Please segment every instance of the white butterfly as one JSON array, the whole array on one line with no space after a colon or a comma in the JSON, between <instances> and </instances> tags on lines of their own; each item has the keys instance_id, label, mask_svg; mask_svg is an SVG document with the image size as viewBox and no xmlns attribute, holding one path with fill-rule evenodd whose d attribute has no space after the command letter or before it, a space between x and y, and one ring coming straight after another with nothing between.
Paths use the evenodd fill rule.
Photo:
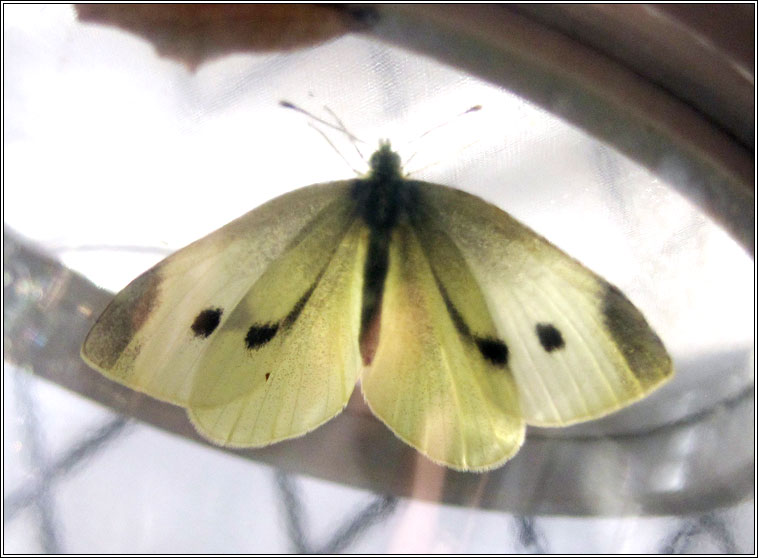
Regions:
<instances>
[{"instance_id":1,"label":"white butterfly","mask_svg":"<svg viewBox=\"0 0 758 558\"><path fill-rule=\"evenodd\" d=\"M186 408L197 430L218 445L261 447L309 432L338 414L345 407L358 379L369 407L396 435L434 461L456 469L480 471L498 466L516 454L524 439L525 425L561 426L602 416L642 398L673 375L671 359L640 313L620 291L495 206L457 189L403 178L398 155L384 142L371 159L371 171L366 177L305 187L269 202L168 257L136 279L114 298L92 329L82 347L84 361L108 377L154 397Z\"/></svg>"}]
</instances>

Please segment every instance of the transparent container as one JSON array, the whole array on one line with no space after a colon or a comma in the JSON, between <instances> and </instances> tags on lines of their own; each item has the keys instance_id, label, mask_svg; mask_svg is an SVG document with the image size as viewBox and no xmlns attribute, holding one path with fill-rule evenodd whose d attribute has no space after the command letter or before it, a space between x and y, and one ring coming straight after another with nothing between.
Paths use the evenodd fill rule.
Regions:
<instances>
[{"instance_id":1,"label":"transparent container","mask_svg":"<svg viewBox=\"0 0 758 558\"><path fill-rule=\"evenodd\" d=\"M754 282L749 211L740 205L745 166L736 137L695 124L691 106L625 66L623 53L587 54L566 29L558 30L551 11L385 7L359 14L362 33L346 34L309 48L225 54L193 67L160 55L147 40L115 27L78 21L73 7L4 5L5 66L4 279L4 552L108 553L211 552L557 552L561 553L652 552L754 552ZM211 445L197 436L182 410L121 387L88 368L78 356L83 338L114 292L167 255L272 198L304 185L353 177L367 168L356 147L366 155L387 137L403 157L411 177L464 189L498 205L620 288L642 310L673 356L676 378L648 398L607 418L562 429L529 428L520 454L502 467L484 474L454 472L431 463L400 441L365 408L358 389L344 413L305 437L254 450L230 450ZM551 74L528 67L519 31L544 32L532 55L546 61L544 49L586 64ZM312 128L313 120L278 106L286 98L330 121L334 113L363 144L323 127L333 146ZM638 133L645 121L680 110L691 118L691 135L653 129L647 137ZM640 80L624 103L597 85L603 75L617 87ZM497 18L503 18L501 49L484 39ZM649 113L635 113L646 82L651 92ZM734 170L722 183L712 178L724 169ZM720 205L703 194L718 189ZM458 117L474 104L483 110Z\"/></svg>"}]
</instances>

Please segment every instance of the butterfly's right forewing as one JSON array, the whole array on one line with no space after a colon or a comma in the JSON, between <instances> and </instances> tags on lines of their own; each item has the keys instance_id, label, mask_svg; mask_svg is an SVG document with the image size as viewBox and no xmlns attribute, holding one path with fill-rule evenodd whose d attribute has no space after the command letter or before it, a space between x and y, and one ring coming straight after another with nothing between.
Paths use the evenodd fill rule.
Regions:
<instances>
[{"instance_id":1,"label":"butterfly's right forewing","mask_svg":"<svg viewBox=\"0 0 758 558\"><path fill-rule=\"evenodd\" d=\"M185 407L189 402L198 362L239 302L275 260L281 257L306 226L331 204L348 198L349 182L342 182L308 187L277 198L180 250L137 278L115 297L92 328L82 347L82 355L86 362L109 378L152 396Z\"/></svg>"},{"instance_id":2,"label":"butterfly's right forewing","mask_svg":"<svg viewBox=\"0 0 758 558\"><path fill-rule=\"evenodd\" d=\"M509 348L509 360L518 388L521 411L528 424L561 426L602 416L640 399L673 375L672 363L662 343L639 312L619 290L498 208L464 192L425 183L420 189L431 218L453 238L482 290L499 335Z\"/></svg>"}]
</instances>

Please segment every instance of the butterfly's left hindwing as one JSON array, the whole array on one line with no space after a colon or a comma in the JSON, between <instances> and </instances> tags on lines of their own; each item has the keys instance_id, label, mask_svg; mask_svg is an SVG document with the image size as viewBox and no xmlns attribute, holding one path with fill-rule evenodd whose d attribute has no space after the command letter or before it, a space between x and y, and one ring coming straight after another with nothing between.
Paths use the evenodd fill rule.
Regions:
<instances>
[{"instance_id":1,"label":"butterfly's left hindwing","mask_svg":"<svg viewBox=\"0 0 758 558\"><path fill-rule=\"evenodd\" d=\"M407 222L396 225L390 241L389 262L382 303L378 346L371 363L362 376L362 391L372 411L402 439L436 462L461 470L485 470L499 465L517 452L523 440L524 426L512 376L480 292L470 278L460 258L454 246L443 242L432 231L416 227Z\"/></svg>"}]
</instances>

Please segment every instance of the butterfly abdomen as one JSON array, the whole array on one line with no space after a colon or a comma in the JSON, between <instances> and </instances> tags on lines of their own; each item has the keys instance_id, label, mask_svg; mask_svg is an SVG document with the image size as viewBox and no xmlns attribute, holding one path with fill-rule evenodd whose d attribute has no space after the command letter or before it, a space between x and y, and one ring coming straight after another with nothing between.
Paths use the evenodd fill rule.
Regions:
<instances>
[{"instance_id":1,"label":"butterfly abdomen","mask_svg":"<svg viewBox=\"0 0 758 558\"><path fill-rule=\"evenodd\" d=\"M359 342L361 347L364 364L370 363L373 352L372 342L367 344L367 340L379 317L384 286L389 264L389 248L392 232L410 204L409 182L402 177L399 156L391 150L389 143L383 143L380 148L371 158L371 170L367 177L355 180L352 190L352 196L356 204L356 213L369 230L368 247L364 269L360 334Z\"/></svg>"}]
</instances>

